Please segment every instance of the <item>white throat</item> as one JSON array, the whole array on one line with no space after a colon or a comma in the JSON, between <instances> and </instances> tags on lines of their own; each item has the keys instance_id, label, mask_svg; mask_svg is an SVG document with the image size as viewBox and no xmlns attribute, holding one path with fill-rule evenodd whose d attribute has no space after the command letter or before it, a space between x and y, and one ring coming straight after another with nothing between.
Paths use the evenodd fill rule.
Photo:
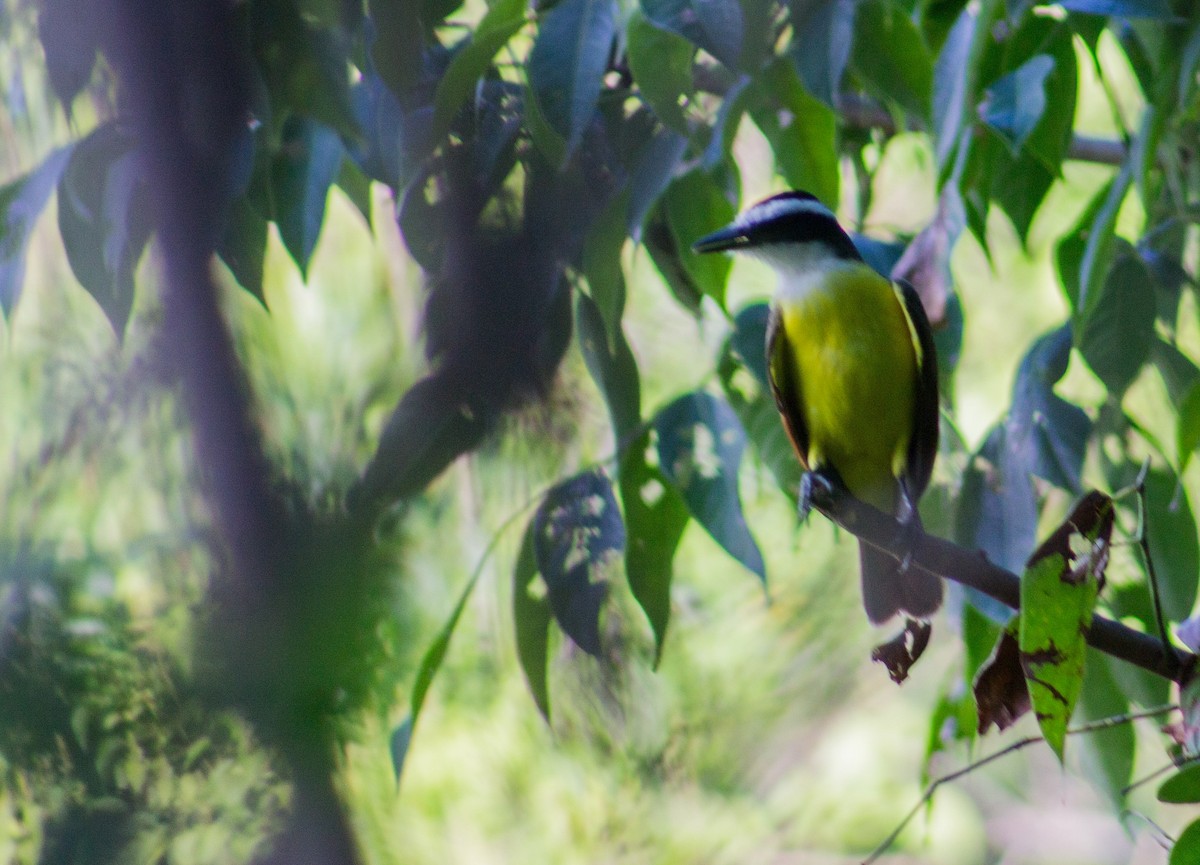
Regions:
<instances>
[{"instance_id":1,"label":"white throat","mask_svg":"<svg viewBox=\"0 0 1200 865\"><path fill-rule=\"evenodd\" d=\"M798 301L806 298L823 287L824 281L831 272L854 267L858 262L837 257L823 244L815 242L809 243L793 243L770 244L746 249L742 252L770 265L778 277L776 296L780 301Z\"/></svg>"}]
</instances>

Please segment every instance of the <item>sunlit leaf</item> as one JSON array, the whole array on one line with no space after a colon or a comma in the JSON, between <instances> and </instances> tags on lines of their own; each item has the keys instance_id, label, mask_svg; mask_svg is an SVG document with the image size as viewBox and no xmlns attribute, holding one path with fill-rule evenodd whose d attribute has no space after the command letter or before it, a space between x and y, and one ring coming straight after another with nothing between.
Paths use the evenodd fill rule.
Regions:
<instances>
[{"instance_id":1,"label":"sunlit leaf","mask_svg":"<svg viewBox=\"0 0 1200 865\"><path fill-rule=\"evenodd\" d=\"M562 0L541 18L537 36L527 64L528 80L542 117L566 143L566 155L572 153L578 145L587 126L592 120L603 84L603 78L617 31L617 13L614 0Z\"/></svg>"},{"instance_id":2,"label":"sunlit leaf","mask_svg":"<svg viewBox=\"0 0 1200 865\"><path fill-rule=\"evenodd\" d=\"M933 82L933 62L922 35L902 6L885 0L867 0L858 4L854 25L852 67L869 85L873 92L925 121L930 117Z\"/></svg>"},{"instance_id":3,"label":"sunlit leaf","mask_svg":"<svg viewBox=\"0 0 1200 865\"><path fill-rule=\"evenodd\" d=\"M730 257L723 255L699 255L692 251L691 244L699 238L729 223L734 218L734 209L714 180L705 172L694 170L672 181L663 198L663 206L674 244L675 254L690 280L699 291L715 300L719 306L724 307L726 285L731 265Z\"/></svg>"},{"instance_id":4,"label":"sunlit leaf","mask_svg":"<svg viewBox=\"0 0 1200 865\"><path fill-rule=\"evenodd\" d=\"M1080 353L1113 395L1120 395L1132 382L1149 356L1152 343L1155 337L1155 305L1152 279L1142 260L1126 241L1117 239L1115 259L1100 288L1099 296L1088 304L1079 340Z\"/></svg>"},{"instance_id":5,"label":"sunlit leaf","mask_svg":"<svg viewBox=\"0 0 1200 865\"><path fill-rule=\"evenodd\" d=\"M1176 839L1169 856L1168 865L1200 865L1200 818L1189 824L1179 835Z\"/></svg>"},{"instance_id":6,"label":"sunlit leaf","mask_svg":"<svg viewBox=\"0 0 1200 865\"><path fill-rule=\"evenodd\" d=\"M762 76L770 93L786 111L782 113L766 109L752 111L752 116L772 146L778 169L792 187L810 192L828 206L836 206L839 194L840 175L838 167L836 142L836 120L832 110L807 92L791 65L777 60Z\"/></svg>"},{"instance_id":7,"label":"sunlit leaf","mask_svg":"<svg viewBox=\"0 0 1200 865\"><path fill-rule=\"evenodd\" d=\"M1075 507L1066 521L1033 553L1021 578L1021 602L1019 634L1020 655L1034 711L1044 738L1062 761L1066 730L1083 684L1086 636L1107 565L1114 518L1113 502L1107 495L1092 490Z\"/></svg>"},{"instance_id":8,"label":"sunlit leaf","mask_svg":"<svg viewBox=\"0 0 1200 865\"><path fill-rule=\"evenodd\" d=\"M455 115L470 96L478 81L487 71L497 53L524 25L528 0L496 0L468 38L467 44L458 49L438 84L434 100L433 139L440 141L446 134Z\"/></svg>"},{"instance_id":9,"label":"sunlit leaf","mask_svg":"<svg viewBox=\"0 0 1200 865\"><path fill-rule=\"evenodd\" d=\"M513 573L513 616L518 659L537 707L546 720L550 720L550 707L547 674L547 653L551 614L548 600L544 592L544 585L539 582L534 540L534 525L532 520L526 529Z\"/></svg>"},{"instance_id":10,"label":"sunlit leaf","mask_svg":"<svg viewBox=\"0 0 1200 865\"><path fill-rule=\"evenodd\" d=\"M601 653L599 615L607 590L607 572L624 555L626 543L625 528L609 478L601 470L588 470L557 484L546 494L534 518L534 541L537 566L546 584L550 609L562 630L582 649L593 656Z\"/></svg>"},{"instance_id":11,"label":"sunlit leaf","mask_svg":"<svg viewBox=\"0 0 1200 865\"><path fill-rule=\"evenodd\" d=\"M692 67L696 49L690 42L674 32L658 26L638 10L629 19L626 33L628 62L634 79L642 95L658 117L666 126L682 134L689 134L688 122L680 103L681 98L690 96L693 88Z\"/></svg>"},{"instance_id":12,"label":"sunlit leaf","mask_svg":"<svg viewBox=\"0 0 1200 865\"><path fill-rule=\"evenodd\" d=\"M57 185L71 155L71 146L66 146L50 153L36 169L0 188L0 309L6 314L11 312L21 293L24 281L26 253L31 232Z\"/></svg>"},{"instance_id":13,"label":"sunlit leaf","mask_svg":"<svg viewBox=\"0 0 1200 865\"><path fill-rule=\"evenodd\" d=\"M728 553L765 581L766 573L762 555L747 526L738 491L738 473L746 439L736 415L728 403L701 390L680 397L658 413L654 421L661 470L680 492L692 515Z\"/></svg>"},{"instance_id":14,"label":"sunlit leaf","mask_svg":"<svg viewBox=\"0 0 1200 865\"><path fill-rule=\"evenodd\" d=\"M344 152L341 140L335 131L315 121L293 116L285 125L279 152L275 156L272 167L273 215L285 247L301 271L305 273L322 227L329 188L338 175Z\"/></svg>"},{"instance_id":15,"label":"sunlit leaf","mask_svg":"<svg viewBox=\"0 0 1200 865\"><path fill-rule=\"evenodd\" d=\"M629 445L620 461L619 488L625 516L628 538L625 560L627 579L632 593L647 617L655 636L655 664L660 660L671 611L671 590L674 555L689 518L686 504L663 473L646 460L651 441L650 432L646 431L641 437Z\"/></svg>"}]
</instances>

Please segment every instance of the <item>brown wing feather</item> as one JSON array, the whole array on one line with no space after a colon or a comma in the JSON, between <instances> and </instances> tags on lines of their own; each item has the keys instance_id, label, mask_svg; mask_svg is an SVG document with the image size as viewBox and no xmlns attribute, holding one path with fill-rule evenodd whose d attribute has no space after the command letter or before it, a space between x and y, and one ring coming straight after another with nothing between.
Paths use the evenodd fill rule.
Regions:
<instances>
[{"instance_id":1,"label":"brown wing feather","mask_svg":"<svg viewBox=\"0 0 1200 865\"><path fill-rule=\"evenodd\" d=\"M808 470L809 435L802 409L802 394L792 358L794 354L788 349L787 336L778 307L772 305L769 315L766 336L766 347L768 366L768 376L773 397L784 424L785 429L802 465Z\"/></svg>"},{"instance_id":2,"label":"brown wing feather","mask_svg":"<svg viewBox=\"0 0 1200 865\"><path fill-rule=\"evenodd\" d=\"M929 483L938 449L939 430L938 365L931 327L919 296L911 284L903 280L896 280L895 285L903 302L915 346L918 351L918 379L914 403L913 430L908 449L903 481L913 503L919 499Z\"/></svg>"}]
</instances>

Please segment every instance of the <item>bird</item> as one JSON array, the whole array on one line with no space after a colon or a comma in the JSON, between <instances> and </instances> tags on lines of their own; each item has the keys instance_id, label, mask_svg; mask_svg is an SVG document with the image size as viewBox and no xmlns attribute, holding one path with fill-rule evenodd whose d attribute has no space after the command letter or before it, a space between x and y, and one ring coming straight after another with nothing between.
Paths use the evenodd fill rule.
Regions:
<instances>
[{"instance_id":1,"label":"bird","mask_svg":"<svg viewBox=\"0 0 1200 865\"><path fill-rule=\"evenodd\" d=\"M937 358L931 328L920 299L911 283L884 277L866 263L832 211L809 192L791 191L771 196L739 214L731 224L697 240L692 247L696 253L728 252L750 256L771 266L778 279L768 318L766 348L769 385L782 421L807 477L838 483L859 500L897 518L908 532L921 529L916 504L929 483L938 446L939 422ZM859 540L862 598L868 619L877 626L899 613L926 620L940 607L943 593L941 578ZM811 488L801 484L801 510L806 513Z\"/></svg>"}]
</instances>

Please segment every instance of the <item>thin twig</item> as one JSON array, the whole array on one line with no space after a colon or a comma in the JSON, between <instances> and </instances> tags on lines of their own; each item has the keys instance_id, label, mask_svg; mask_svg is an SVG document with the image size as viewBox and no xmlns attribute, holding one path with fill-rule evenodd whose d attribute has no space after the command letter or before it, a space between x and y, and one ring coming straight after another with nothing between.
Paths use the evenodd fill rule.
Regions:
<instances>
[{"instance_id":1,"label":"thin twig","mask_svg":"<svg viewBox=\"0 0 1200 865\"><path fill-rule=\"evenodd\" d=\"M1136 485L1138 507L1138 524L1137 541L1144 560L1154 608L1156 623L1164 657L1171 651L1171 645L1165 622L1160 590L1153 559L1149 545L1146 521L1148 509L1146 498L1146 473L1144 469L1139 475Z\"/></svg>"},{"instance_id":2,"label":"thin twig","mask_svg":"<svg viewBox=\"0 0 1200 865\"><path fill-rule=\"evenodd\" d=\"M931 799L941 785L958 779L1002 757L1044 740L1042 736L1030 736L1019 740L1000 750L960 769L938 778L930 783L919 800L887 837L863 860L862 865L870 865L887 851L915 816ZM1177 709L1176 703L1132 713L1102 719L1067 730L1066 735L1073 735L1100 731L1144 718L1155 717Z\"/></svg>"},{"instance_id":3,"label":"thin twig","mask_svg":"<svg viewBox=\"0 0 1200 865\"><path fill-rule=\"evenodd\" d=\"M1175 768L1176 764L1172 761L1157 769L1145 776L1131 783L1121 790L1121 795L1125 796L1132 792L1136 789L1152 781Z\"/></svg>"}]
</instances>

